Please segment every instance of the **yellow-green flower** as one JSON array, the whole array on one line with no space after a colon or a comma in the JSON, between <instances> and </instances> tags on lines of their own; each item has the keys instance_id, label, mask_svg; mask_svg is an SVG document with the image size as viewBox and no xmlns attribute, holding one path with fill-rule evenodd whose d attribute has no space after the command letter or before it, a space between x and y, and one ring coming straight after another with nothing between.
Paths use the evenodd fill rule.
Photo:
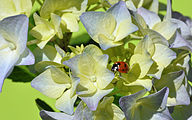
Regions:
<instances>
[{"instance_id":1,"label":"yellow-green flower","mask_svg":"<svg viewBox=\"0 0 192 120\"><path fill-rule=\"evenodd\" d=\"M122 39L129 35L129 34L138 30L137 26L134 25L131 20L131 16L128 10L127 9L125 2L121 1L114 5L105 12L94 12L96 11L84 12L80 17L80 19L87 31L91 38L100 45L103 50L105 50L111 47L113 47L118 46L123 44Z\"/></svg>"},{"instance_id":2,"label":"yellow-green flower","mask_svg":"<svg viewBox=\"0 0 192 120\"><path fill-rule=\"evenodd\" d=\"M51 98L53 98L57 99L55 104L56 108L64 112L69 114L73 114L74 110L74 103L77 97L76 91L76 87L80 80L79 78L72 75L70 75L70 77L64 72L58 68L54 67L50 67L38 76L31 82L31 86L45 95Z\"/></svg>"},{"instance_id":3,"label":"yellow-green flower","mask_svg":"<svg viewBox=\"0 0 192 120\"><path fill-rule=\"evenodd\" d=\"M29 20L27 16L25 15L15 15L17 16L13 16L5 18L1 21L0 22L0 72L0 91L1 93L3 83L5 78L7 78L11 73L14 67L14 66L23 65L30 65L34 64L35 60L33 55L31 51L27 48L26 43L27 45L28 26L28 22Z\"/></svg>"},{"instance_id":4,"label":"yellow-green flower","mask_svg":"<svg viewBox=\"0 0 192 120\"><path fill-rule=\"evenodd\" d=\"M85 107L84 111L84 115L87 120L96 120L94 119L99 120L124 120L125 118L125 116L123 112L119 107L112 103L114 101L114 97L104 97L102 101L99 103L98 107L95 111L91 111L88 107Z\"/></svg>"},{"instance_id":5,"label":"yellow-green flower","mask_svg":"<svg viewBox=\"0 0 192 120\"><path fill-rule=\"evenodd\" d=\"M1 10L0 16L0 20L4 19L3 18L16 15L23 14L27 15L29 18L32 7L32 1L30 0L0 0L0 12Z\"/></svg>"},{"instance_id":6,"label":"yellow-green flower","mask_svg":"<svg viewBox=\"0 0 192 120\"><path fill-rule=\"evenodd\" d=\"M85 52L85 53L78 55L66 61L64 61L64 64L68 66L71 70L74 76L76 76L80 78L80 81L77 87L76 92L79 97L86 103L90 110L96 110L99 102L103 96L104 97L107 94L111 92L113 89L113 85L110 83L114 77L114 76L113 72L112 72L105 67L107 66L102 66L105 64L99 64L99 62L90 55ZM109 57L107 56L102 56L106 58L105 59ZM108 61L103 61L106 62Z\"/></svg>"}]
</instances>

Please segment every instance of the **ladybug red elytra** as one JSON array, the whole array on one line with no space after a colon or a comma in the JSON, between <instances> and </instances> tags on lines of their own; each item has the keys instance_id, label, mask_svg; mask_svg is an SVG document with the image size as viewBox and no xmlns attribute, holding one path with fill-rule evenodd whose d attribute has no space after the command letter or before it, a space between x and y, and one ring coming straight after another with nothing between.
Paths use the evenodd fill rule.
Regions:
<instances>
[{"instance_id":1,"label":"ladybug red elytra","mask_svg":"<svg viewBox=\"0 0 192 120\"><path fill-rule=\"evenodd\" d=\"M112 67L111 69L113 72L117 71L121 73L127 73L129 69L129 68L126 62L118 61L119 62L115 62Z\"/></svg>"}]
</instances>

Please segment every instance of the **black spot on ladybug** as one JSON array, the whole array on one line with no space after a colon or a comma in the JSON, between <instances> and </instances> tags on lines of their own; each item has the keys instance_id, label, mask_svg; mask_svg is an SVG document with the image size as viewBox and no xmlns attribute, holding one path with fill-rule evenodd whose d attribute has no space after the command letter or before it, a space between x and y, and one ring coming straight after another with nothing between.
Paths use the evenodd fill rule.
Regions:
<instances>
[{"instance_id":1,"label":"black spot on ladybug","mask_svg":"<svg viewBox=\"0 0 192 120\"><path fill-rule=\"evenodd\" d=\"M125 71L123 68L122 71Z\"/></svg>"},{"instance_id":2,"label":"black spot on ladybug","mask_svg":"<svg viewBox=\"0 0 192 120\"><path fill-rule=\"evenodd\" d=\"M125 65L124 63L124 67L127 67L126 63Z\"/></svg>"}]
</instances>

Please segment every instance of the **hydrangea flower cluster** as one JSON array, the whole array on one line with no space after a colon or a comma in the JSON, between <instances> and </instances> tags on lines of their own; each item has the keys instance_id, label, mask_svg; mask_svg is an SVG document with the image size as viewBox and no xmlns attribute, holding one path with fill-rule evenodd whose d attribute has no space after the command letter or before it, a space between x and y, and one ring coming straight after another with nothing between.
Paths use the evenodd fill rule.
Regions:
<instances>
[{"instance_id":1,"label":"hydrangea flower cluster","mask_svg":"<svg viewBox=\"0 0 192 120\"><path fill-rule=\"evenodd\" d=\"M165 119L163 120L192 119L192 102L190 98L192 98L192 71L191 67L192 37L192 23L190 18L182 16L180 13L173 12L171 8L171 1L167 0L167 10L166 15L162 18L158 15L159 11L159 4L158 0L152 0L149 2L146 0L67 0L44 0L41 7L39 14L33 12L33 17L35 24L28 33L37 39L27 42L29 14L33 5L30 0L10 0L16 9L14 10L9 8L9 11L2 6L7 2L0 1L0 9L3 9L5 13L0 13L0 39L1 43L0 48L0 71L0 89L1 91L4 79L8 77L15 66L22 65L33 65L29 67L30 71L38 74L31 82L31 86L46 96L56 99L55 106L60 112L41 110L40 115L43 120L55 119L62 120L147 120ZM82 22L88 34L95 44L83 45L74 47L69 45L72 33L79 31L79 22ZM129 67L128 73L120 73L117 68L116 72L111 72L111 68L116 61L125 62ZM32 53L26 46L33 44L34 42L37 46ZM99 8L104 8L104 11L98 11ZM133 41L139 41L137 44ZM53 43L53 45L48 44Z\"/></svg>"}]
</instances>

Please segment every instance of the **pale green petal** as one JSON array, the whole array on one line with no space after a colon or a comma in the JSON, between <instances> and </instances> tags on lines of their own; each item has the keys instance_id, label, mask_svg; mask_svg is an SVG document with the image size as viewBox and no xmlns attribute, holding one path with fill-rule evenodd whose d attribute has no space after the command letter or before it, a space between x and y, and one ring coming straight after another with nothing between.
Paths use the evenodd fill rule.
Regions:
<instances>
[{"instance_id":1,"label":"pale green petal","mask_svg":"<svg viewBox=\"0 0 192 120\"><path fill-rule=\"evenodd\" d=\"M149 6L149 10L155 12L157 15L159 11L159 1L157 0L153 0L153 1L150 7Z\"/></svg>"},{"instance_id":2,"label":"pale green petal","mask_svg":"<svg viewBox=\"0 0 192 120\"><path fill-rule=\"evenodd\" d=\"M152 39L153 43L157 43L167 46L169 46L169 44L166 38L161 35L161 34L151 29L146 28L145 30L146 34L147 35Z\"/></svg>"},{"instance_id":3,"label":"pale green petal","mask_svg":"<svg viewBox=\"0 0 192 120\"><path fill-rule=\"evenodd\" d=\"M54 29L54 25L50 22L48 20L44 19L37 14L38 13L34 13L33 16L36 26L39 25L44 24L45 25L50 29Z\"/></svg>"},{"instance_id":4,"label":"pale green petal","mask_svg":"<svg viewBox=\"0 0 192 120\"><path fill-rule=\"evenodd\" d=\"M156 79L153 80L155 88L160 89L164 87L165 86L169 87L170 91L170 92L167 103L168 106L185 105L188 105L190 102L188 94L185 87L183 86L185 85L182 85L185 75L184 71L178 71L176 72L169 73L167 74L162 76L162 78L158 80Z\"/></svg>"},{"instance_id":5,"label":"pale green petal","mask_svg":"<svg viewBox=\"0 0 192 120\"><path fill-rule=\"evenodd\" d=\"M74 104L77 98L77 95L75 95L71 97L70 96L70 90L68 90L64 92L62 96L58 99L57 99L55 104L56 108L68 114L72 115L74 112Z\"/></svg>"},{"instance_id":6,"label":"pale green petal","mask_svg":"<svg viewBox=\"0 0 192 120\"><path fill-rule=\"evenodd\" d=\"M152 29L156 31L157 32L158 32L168 40L172 37L176 30L178 26L177 25L177 24L172 22L168 20L164 20L166 21L160 22L154 25Z\"/></svg>"},{"instance_id":7,"label":"pale green petal","mask_svg":"<svg viewBox=\"0 0 192 120\"><path fill-rule=\"evenodd\" d=\"M32 52L26 47L25 51L21 54L16 64L15 65L15 66L24 65L33 65L35 62L35 58Z\"/></svg>"},{"instance_id":8,"label":"pale green petal","mask_svg":"<svg viewBox=\"0 0 192 120\"><path fill-rule=\"evenodd\" d=\"M122 109L125 115L126 119L130 119L131 120L131 119L140 120L140 114L138 110L137 109L136 104L137 106L136 100L140 99L142 97L146 94L147 91L145 90L141 90L143 91L140 91L136 93L129 96L125 96L120 98L119 102L120 106Z\"/></svg>"},{"instance_id":9,"label":"pale green petal","mask_svg":"<svg viewBox=\"0 0 192 120\"><path fill-rule=\"evenodd\" d=\"M31 86L45 95L52 98L57 98L61 96L66 88L67 88L67 85L65 84L59 84L55 82L52 78L51 73L51 71L52 70L48 69L42 73L32 80L31 85Z\"/></svg>"},{"instance_id":10,"label":"pale green petal","mask_svg":"<svg viewBox=\"0 0 192 120\"><path fill-rule=\"evenodd\" d=\"M170 49L168 47L161 44L155 44L155 52L152 58L156 63L157 61L157 64L160 63L165 67L166 67L170 64L172 60L176 58L176 53Z\"/></svg>"},{"instance_id":11,"label":"pale green petal","mask_svg":"<svg viewBox=\"0 0 192 120\"><path fill-rule=\"evenodd\" d=\"M41 42L41 40L36 43L39 48L42 49L44 48L49 41L53 36L49 36L51 37L46 40L42 40ZM31 32L31 31L30 30L30 32Z\"/></svg>"},{"instance_id":12,"label":"pale green petal","mask_svg":"<svg viewBox=\"0 0 192 120\"><path fill-rule=\"evenodd\" d=\"M170 94L167 101L167 106L171 106L182 105L189 105L190 103L190 96L188 95L188 91L187 93L185 86L184 88L184 85L180 85L182 86L175 92L170 93Z\"/></svg>"},{"instance_id":13,"label":"pale green petal","mask_svg":"<svg viewBox=\"0 0 192 120\"><path fill-rule=\"evenodd\" d=\"M153 114L153 115L151 119L152 120L174 120L172 117L168 108L164 108L166 109L161 113L159 113Z\"/></svg>"},{"instance_id":14,"label":"pale green petal","mask_svg":"<svg viewBox=\"0 0 192 120\"><path fill-rule=\"evenodd\" d=\"M82 100L83 101L84 101L91 111L92 111L96 110L99 102L102 98L113 90L114 87L111 83L110 85L106 87L106 88L102 90L98 89L97 90L94 94L89 94L86 96L79 96Z\"/></svg>"},{"instance_id":15,"label":"pale green petal","mask_svg":"<svg viewBox=\"0 0 192 120\"><path fill-rule=\"evenodd\" d=\"M136 63L132 65L128 73L129 74L122 74L122 76L126 81L127 79L128 83L134 82L135 81L139 78L141 71L141 69L138 63Z\"/></svg>"},{"instance_id":16,"label":"pale green petal","mask_svg":"<svg viewBox=\"0 0 192 120\"><path fill-rule=\"evenodd\" d=\"M138 27L142 34L145 34L144 28L147 28L147 25L143 17L139 14L135 12L132 12L133 16L132 14L133 19L133 23Z\"/></svg>"},{"instance_id":17,"label":"pale green petal","mask_svg":"<svg viewBox=\"0 0 192 120\"><path fill-rule=\"evenodd\" d=\"M130 34L138 30L138 27L131 22L127 19L123 21L122 21L119 25L116 32L116 39L114 41L116 42L121 40L126 37Z\"/></svg>"},{"instance_id":18,"label":"pale green petal","mask_svg":"<svg viewBox=\"0 0 192 120\"><path fill-rule=\"evenodd\" d=\"M30 32L30 34L39 40L46 41L50 40L55 34L55 30L54 29L50 29L44 24L40 24L38 25L33 28L32 29Z\"/></svg>"},{"instance_id":19,"label":"pale green petal","mask_svg":"<svg viewBox=\"0 0 192 120\"><path fill-rule=\"evenodd\" d=\"M113 103L114 99L114 97L112 96L108 97L104 97L103 99L98 106L97 110L98 108L98 110L101 109L105 109L107 104L109 104Z\"/></svg>"},{"instance_id":20,"label":"pale green petal","mask_svg":"<svg viewBox=\"0 0 192 120\"><path fill-rule=\"evenodd\" d=\"M75 55L77 56L73 57L72 58L68 60L63 62L63 64L68 66L71 70L73 74L74 75L76 76L82 73L80 72L78 66L81 55Z\"/></svg>"},{"instance_id":21,"label":"pale green petal","mask_svg":"<svg viewBox=\"0 0 192 120\"><path fill-rule=\"evenodd\" d=\"M92 76L95 75L95 70L96 72L97 66L98 64L94 58L89 55L85 53L84 53L80 55L80 60L79 58L78 65L79 71L83 74L88 76Z\"/></svg>"},{"instance_id":22,"label":"pale green petal","mask_svg":"<svg viewBox=\"0 0 192 120\"><path fill-rule=\"evenodd\" d=\"M90 44L86 46L83 51L84 52L92 56L92 57L100 55L103 55L102 50L101 52L101 48L100 50L98 46L97 48L97 46L93 44Z\"/></svg>"},{"instance_id":23,"label":"pale green petal","mask_svg":"<svg viewBox=\"0 0 192 120\"><path fill-rule=\"evenodd\" d=\"M0 51L0 72L1 70L0 75L0 93L2 90L3 83L5 78L9 76L7 75L11 73L9 73L10 69L12 71L15 64L19 58L19 55L15 52L17 51Z\"/></svg>"},{"instance_id":24,"label":"pale green petal","mask_svg":"<svg viewBox=\"0 0 192 120\"><path fill-rule=\"evenodd\" d=\"M63 59L67 54L65 51L56 44L55 43L55 48L56 50Z\"/></svg>"},{"instance_id":25,"label":"pale green petal","mask_svg":"<svg viewBox=\"0 0 192 120\"><path fill-rule=\"evenodd\" d=\"M178 25L178 29L180 29L182 37L185 39L190 39L191 34L191 30L190 29L188 25L187 27L187 24L180 20L172 18L171 20L170 18L170 21L177 24Z\"/></svg>"},{"instance_id":26,"label":"pale green petal","mask_svg":"<svg viewBox=\"0 0 192 120\"><path fill-rule=\"evenodd\" d=\"M71 80L67 74L63 71L56 67L51 67L49 68L51 72L51 76L54 82L58 83L59 84L67 84L71 86L70 83L71 85Z\"/></svg>"},{"instance_id":27,"label":"pale green petal","mask_svg":"<svg viewBox=\"0 0 192 120\"><path fill-rule=\"evenodd\" d=\"M10 16L15 15L17 14L15 9L13 8L15 8L15 4L14 4L13 0L1 0L0 3L0 10L1 12L0 16L0 20L1 20L6 17Z\"/></svg>"},{"instance_id":28,"label":"pale green petal","mask_svg":"<svg viewBox=\"0 0 192 120\"><path fill-rule=\"evenodd\" d=\"M109 48L119 46L123 44L123 42L116 42L113 40L108 38L103 34L99 34L98 37L100 47L104 50L107 50Z\"/></svg>"},{"instance_id":29,"label":"pale green petal","mask_svg":"<svg viewBox=\"0 0 192 120\"><path fill-rule=\"evenodd\" d=\"M93 119L104 120L104 119L111 120L123 120L125 116L124 117L124 113L121 110L121 109L116 106L116 105L112 103L114 99L113 97L104 97L102 101L101 100L101 104L100 102L96 111L92 111L87 107L85 107L84 112L85 118L89 119Z\"/></svg>"},{"instance_id":30,"label":"pale green petal","mask_svg":"<svg viewBox=\"0 0 192 120\"><path fill-rule=\"evenodd\" d=\"M61 59L63 58L59 55L54 47L49 45L47 45L42 49L41 49L38 47L36 47L34 51L33 52L33 53L35 57L35 64L33 66L29 66L30 71L36 72L37 71L42 72L46 67L50 65L50 66L52 65L58 67L62 67L65 65L61 64Z\"/></svg>"},{"instance_id":31,"label":"pale green petal","mask_svg":"<svg viewBox=\"0 0 192 120\"><path fill-rule=\"evenodd\" d=\"M30 0L21 0L21 2L17 2L17 6L18 5L21 5L21 12L19 13L27 15L29 17L31 12L32 6L32 1ZM19 7L20 7L20 6L19 6Z\"/></svg>"},{"instance_id":32,"label":"pale green petal","mask_svg":"<svg viewBox=\"0 0 192 120\"><path fill-rule=\"evenodd\" d=\"M185 74L184 71L176 71L178 72L173 72L166 74L161 77L162 78L158 80L156 79L153 80L155 87L159 90L163 88L165 86L169 87L170 91L170 92L174 92L179 89L184 79Z\"/></svg>"},{"instance_id":33,"label":"pale green petal","mask_svg":"<svg viewBox=\"0 0 192 120\"><path fill-rule=\"evenodd\" d=\"M165 16L164 17L164 21L165 19L168 20L172 18L172 9L171 0L167 0L167 12Z\"/></svg>"},{"instance_id":34,"label":"pale green petal","mask_svg":"<svg viewBox=\"0 0 192 120\"><path fill-rule=\"evenodd\" d=\"M76 90L76 94L81 95L87 97L85 96L89 96L95 94L95 93L97 90L97 89L93 82L90 82L92 81L88 78L82 75L78 75L78 76L80 79L80 81L78 85L77 86Z\"/></svg>"},{"instance_id":35,"label":"pale green petal","mask_svg":"<svg viewBox=\"0 0 192 120\"><path fill-rule=\"evenodd\" d=\"M119 107L112 103L111 107L112 105L112 109L114 113L114 115L113 120L124 120L125 118L125 116L123 112Z\"/></svg>"},{"instance_id":36,"label":"pale green petal","mask_svg":"<svg viewBox=\"0 0 192 120\"><path fill-rule=\"evenodd\" d=\"M149 70L147 74L148 76L152 76L158 79L162 78L161 77L161 75L164 69L165 68L163 64L154 62Z\"/></svg>"},{"instance_id":37,"label":"pale green petal","mask_svg":"<svg viewBox=\"0 0 192 120\"><path fill-rule=\"evenodd\" d=\"M10 42L4 39L2 35L0 33L0 42L1 42L0 46L0 50L4 50L5 52L7 50L8 51L11 49L9 48ZM8 46L8 50L7 48ZM5 50L5 49L6 49L6 50Z\"/></svg>"},{"instance_id":38,"label":"pale green petal","mask_svg":"<svg viewBox=\"0 0 192 120\"><path fill-rule=\"evenodd\" d=\"M22 54L24 51L26 47L27 42L28 28L28 22L29 20L27 16L25 15L16 15L18 16L13 16L6 18L1 21L0 22L0 33L3 37L3 38L12 43L16 46L16 51L17 49L18 54Z\"/></svg>"},{"instance_id":39,"label":"pale green petal","mask_svg":"<svg viewBox=\"0 0 192 120\"><path fill-rule=\"evenodd\" d=\"M135 54L131 57L130 62L130 66L131 66L136 63L138 63L141 70L141 72L139 78L142 78L146 75L150 68L153 63L153 61L154 60L150 59L150 55L145 54L147 55Z\"/></svg>"},{"instance_id":40,"label":"pale green petal","mask_svg":"<svg viewBox=\"0 0 192 120\"><path fill-rule=\"evenodd\" d=\"M133 2L131 1L125 1L126 3L127 8L135 12L137 11L137 10Z\"/></svg>"},{"instance_id":41,"label":"pale green petal","mask_svg":"<svg viewBox=\"0 0 192 120\"><path fill-rule=\"evenodd\" d=\"M61 63L61 61L62 57L59 55L54 47L49 45L47 45L42 49L41 49L37 47L33 52L36 58L37 63L38 62L43 61L52 61L57 63Z\"/></svg>"},{"instance_id":42,"label":"pale green petal","mask_svg":"<svg viewBox=\"0 0 192 120\"><path fill-rule=\"evenodd\" d=\"M85 110L84 103L85 102L81 101L80 102L77 107L75 111L73 120L85 120L84 113L84 108Z\"/></svg>"},{"instance_id":43,"label":"pale green petal","mask_svg":"<svg viewBox=\"0 0 192 120\"><path fill-rule=\"evenodd\" d=\"M108 58L109 58L108 54L102 54L104 55L94 56L93 57L99 64L100 65L105 66L103 67L107 67L108 63Z\"/></svg>"},{"instance_id":44,"label":"pale green petal","mask_svg":"<svg viewBox=\"0 0 192 120\"><path fill-rule=\"evenodd\" d=\"M96 75L97 81L96 79L97 85L97 86L99 89L103 89L107 87L111 82L115 76L113 72L102 66L98 65L95 69L96 69Z\"/></svg>"},{"instance_id":45,"label":"pale green petal","mask_svg":"<svg viewBox=\"0 0 192 120\"><path fill-rule=\"evenodd\" d=\"M60 26L61 20L60 16L57 15L53 13L51 13L51 19L54 26L54 31L55 29L56 34L60 40L61 39L63 38L63 33Z\"/></svg>"},{"instance_id":46,"label":"pale green petal","mask_svg":"<svg viewBox=\"0 0 192 120\"><path fill-rule=\"evenodd\" d=\"M176 48L183 49L188 51L192 51L192 46L186 39L185 40L177 30L175 33L169 41L171 48Z\"/></svg>"},{"instance_id":47,"label":"pale green petal","mask_svg":"<svg viewBox=\"0 0 192 120\"><path fill-rule=\"evenodd\" d=\"M192 110L192 102L190 105L186 106L181 106L183 107L179 106L175 106L174 109L174 110L172 114L172 115L175 120L177 119L186 120L191 120L192 118L192 112L189 110Z\"/></svg>"},{"instance_id":48,"label":"pale green petal","mask_svg":"<svg viewBox=\"0 0 192 120\"><path fill-rule=\"evenodd\" d=\"M129 95L134 94L140 91L146 89L142 86L138 85L139 86L136 85L134 86L129 86L127 87L126 85L127 89L126 91L125 86L122 87L124 87L120 92L120 94L125 95Z\"/></svg>"},{"instance_id":49,"label":"pale green petal","mask_svg":"<svg viewBox=\"0 0 192 120\"><path fill-rule=\"evenodd\" d=\"M180 66L185 69L186 70L184 70L186 74L190 73L190 63L189 65L190 58L188 50L187 52L185 51L182 52L180 52L174 62L174 64L175 62L177 66Z\"/></svg>"},{"instance_id":50,"label":"pale green petal","mask_svg":"<svg viewBox=\"0 0 192 120\"><path fill-rule=\"evenodd\" d=\"M83 112L86 119L93 120L94 120L95 116L92 111L88 108L88 107L87 105L84 109L84 112Z\"/></svg>"},{"instance_id":51,"label":"pale green petal","mask_svg":"<svg viewBox=\"0 0 192 120\"><path fill-rule=\"evenodd\" d=\"M72 75L70 75L71 83L70 93L70 97L72 97L75 93L76 95L76 90L77 86L79 83L80 82L80 78Z\"/></svg>"},{"instance_id":52,"label":"pale green petal","mask_svg":"<svg viewBox=\"0 0 192 120\"><path fill-rule=\"evenodd\" d=\"M33 27L29 33L40 41L37 42L38 48L39 46L42 50L44 47L47 43L56 33L54 29L54 25L48 21L44 19L43 19L40 17L35 13L33 15L35 22L36 26L34 28Z\"/></svg>"},{"instance_id":53,"label":"pale green petal","mask_svg":"<svg viewBox=\"0 0 192 120\"><path fill-rule=\"evenodd\" d=\"M110 37L115 29L116 27L116 21L112 15L110 14L105 13L103 12L99 12L92 11L88 12L84 12L80 17L80 19L87 31L90 36L94 41L99 42L98 39L98 35L102 33L103 34L108 37Z\"/></svg>"},{"instance_id":54,"label":"pale green petal","mask_svg":"<svg viewBox=\"0 0 192 120\"><path fill-rule=\"evenodd\" d=\"M63 32L77 32L79 29L79 25L77 20L73 14L71 13L64 13L61 17L61 27Z\"/></svg>"},{"instance_id":55,"label":"pale green petal","mask_svg":"<svg viewBox=\"0 0 192 120\"><path fill-rule=\"evenodd\" d=\"M32 7L32 3L31 0L1 0L0 3L0 9L1 13L0 16L0 20L1 20L6 17L12 16L20 14L24 14L28 16L29 18Z\"/></svg>"},{"instance_id":56,"label":"pale green petal","mask_svg":"<svg viewBox=\"0 0 192 120\"><path fill-rule=\"evenodd\" d=\"M79 1L75 0L45 0L45 1L41 9L40 14L43 18L47 19L50 18L50 14L52 13L63 14L61 13L66 12L70 13L71 12L75 14L76 18L78 18L78 17L81 13L85 11L87 3L87 0L77 0Z\"/></svg>"},{"instance_id":57,"label":"pale green petal","mask_svg":"<svg viewBox=\"0 0 192 120\"><path fill-rule=\"evenodd\" d=\"M165 87L156 93L149 95L138 100L137 99L137 103L140 103L146 107L147 107L155 112L163 111L166 107L168 94L169 94L169 88ZM144 111L144 108L142 112L146 112L148 111Z\"/></svg>"},{"instance_id":58,"label":"pale green petal","mask_svg":"<svg viewBox=\"0 0 192 120\"><path fill-rule=\"evenodd\" d=\"M147 34L136 46L134 50L134 54L138 54L145 55L147 51L149 53L151 57L152 55L153 57L153 55L155 51L155 48L152 38L150 38Z\"/></svg>"},{"instance_id":59,"label":"pale green petal","mask_svg":"<svg viewBox=\"0 0 192 120\"><path fill-rule=\"evenodd\" d=\"M136 119L138 120L147 119L145 120L149 119L154 118L152 117L156 114L161 114L162 117L160 118L172 119L169 112L168 112L166 107L167 99L169 93L169 89L166 87L154 94L141 98L146 92L145 90L138 92L129 96L127 96L120 98L120 105L124 112L126 117L126 119Z\"/></svg>"},{"instance_id":60,"label":"pale green petal","mask_svg":"<svg viewBox=\"0 0 192 120\"><path fill-rule=\"evenodd\" d=\"M108 55L104 54L106 55L103 54L100 48L95 45L91 44L90 44L88 45L87 45L83 51L84 52L92 56L99 64L105 66L103 67L107 67L108 61Z\"/></svg>"},{"instance_id":61,"label":"pale green petal","mask_svg":"<svg viewBox=\"0 0 192 120\"><path fill-rule=\"evenodd\" d=\"M115 19L117 23L117 25L118 27L121 23L122 22L125 20L127 20L131 22L131 16L128 10L125 2L123 1L119 1L119 2L115 4L106 11L106 13L108 13L112 15Z\"/></svg>"},{"instance_id":62,"label":"pale green petal","mask_svg":"<svg viewBox=\"0 0 192 120\"><path fill-rule=\"evenodd\" d=\"M43 110L41 110L40 113L40 115L42 119L51 120L56 120L54 119L59 120L65 120L63 119L70 120L74 120L73 116L71 116L67 114L59 112L51 112Z\"/></svg>"},{"instance_id":63,"label":"pale green petal","mask_svg":"<svg viewBox=\"0 0 192 120\"><path fill-rule=\"evenodd\" d=\"M150 29L156 24L160 22L161 22L161 20L159 16L157 16L159 15L154 12L148 10L142 7L141 7L137 10L138 12L137 13L141 15L144 19L146 23Z\"/></svg>"},{"instance_id":64,"label":"pale green petal","mask_svg":"<svg viewBox=\"0 0 192 120\"><path fill-rule=\"evenodd\" d=\"M140 86L144 87L147 91L150 91L152 87L152 83L151 79L137 79L137 80L131 83L127 84L124 85L129 86Z\"/></svg>"}]
</instances>

